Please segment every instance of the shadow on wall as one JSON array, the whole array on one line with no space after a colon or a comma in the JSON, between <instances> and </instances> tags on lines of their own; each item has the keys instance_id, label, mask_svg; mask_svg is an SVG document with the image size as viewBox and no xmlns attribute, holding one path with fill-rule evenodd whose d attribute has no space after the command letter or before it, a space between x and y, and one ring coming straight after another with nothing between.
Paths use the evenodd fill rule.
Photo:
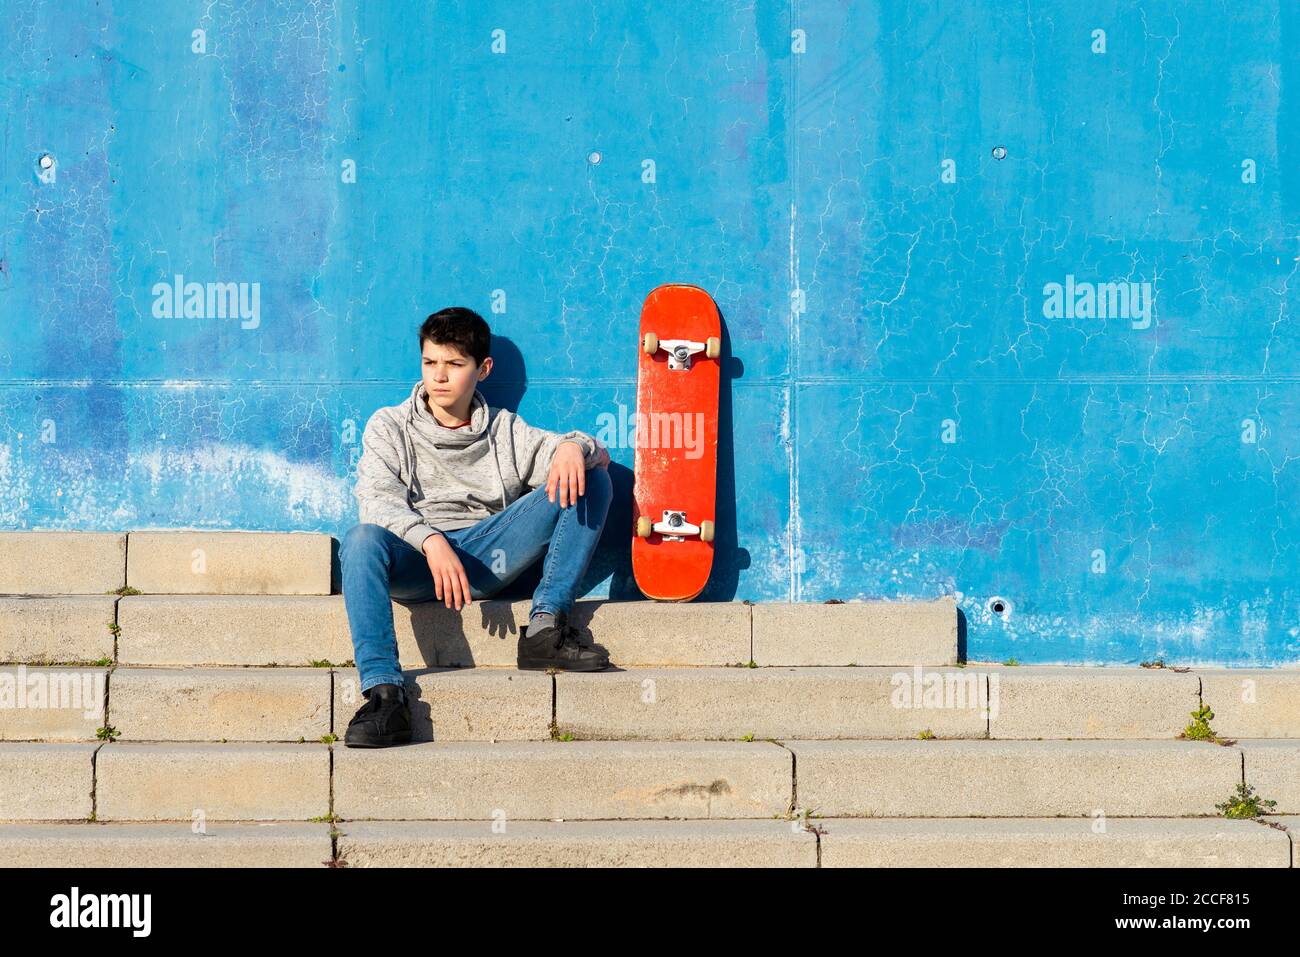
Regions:
<instances>
[{"instance_id":1,"label":"shadow on wall","mask_svg":"<svg viewBox=\"0 0 1300 957\"><path fill-rule=\"evenodd\" d=\"M718 436L718 462L715 552L711 578L697 601L729 601L735 599L741 569L749 567L750 555L737 544L732 380L743 376L742 360L731 355L729 331L725 314L722 318L722 365L720 381ZM581 596L606 579L610 579L609 596L612 600L634 600L643 598L631 572L631 559L633 470L613 461L609 467L614 496L597 551L578 591ZM510 339L494 336L492 345L493 371L480 387L490 405L517 411L527 387L527 374L523 356ZM540 581L544 558L504 588L500 598L524 598L530 596ZM635 337L629 334L629 351L636 347Z\"/></svg>"}]
</instances>

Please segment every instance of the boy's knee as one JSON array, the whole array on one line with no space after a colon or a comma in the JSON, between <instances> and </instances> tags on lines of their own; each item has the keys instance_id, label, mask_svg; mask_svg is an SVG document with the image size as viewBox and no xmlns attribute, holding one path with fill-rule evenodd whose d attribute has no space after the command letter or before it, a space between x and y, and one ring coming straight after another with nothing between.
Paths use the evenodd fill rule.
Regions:
<instances>
[{"instance_id":1,"label":"boy's knee","mask_svg":"<svg viewBox=\"0 0 1300 957\"><path fill-rule=\"evenodd\" d=\"M593 490L602 495L612 494L612 481L607 468L597 467L586 470L585 479L586 489L589 495Z\"/></svg>"},{"instance_id":2,"label":"boy's knee","mask_svg":"<svg viewBox=\"0 0 1300 957\"><path fill-rule=\"evenodd\" d=\"M369 523L362 523L351 528L344 536L340 544L340 556L346 552L361 551L370 548L376 548L382 545L387 530L377 524Z\"/></svg>"}]
</instances>

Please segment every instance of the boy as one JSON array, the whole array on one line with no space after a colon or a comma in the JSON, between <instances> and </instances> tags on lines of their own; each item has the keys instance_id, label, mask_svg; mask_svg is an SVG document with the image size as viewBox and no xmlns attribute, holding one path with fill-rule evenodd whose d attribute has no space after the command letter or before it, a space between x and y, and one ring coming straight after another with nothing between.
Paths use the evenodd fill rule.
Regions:
<instances>
[{"instance_id":1,"label":"boy","mask_svg":"<svg viewBox=\"0 0 1300 957\"><path fill-rule=\"evenodd\" d=\"M608 656L582 643L567 614L597 544L612 498L608 451L591 436L578 430L560 434L532 427L508 410L490 408L475 385L491 372L490 329L480 315L455 306L428 316L419 331L423 375L403 404L378 409L366 424L355 492L362 523L349 530L339 547L343 592L365 703L351 720L343 740L349 747L380 747L411 741L411 720L398 657L390 598L406 602L440 600L457 610L498 591L546 553L543 575L518 642L518 668L593 671L608 667Z\"/></svg>"}]
</instances>

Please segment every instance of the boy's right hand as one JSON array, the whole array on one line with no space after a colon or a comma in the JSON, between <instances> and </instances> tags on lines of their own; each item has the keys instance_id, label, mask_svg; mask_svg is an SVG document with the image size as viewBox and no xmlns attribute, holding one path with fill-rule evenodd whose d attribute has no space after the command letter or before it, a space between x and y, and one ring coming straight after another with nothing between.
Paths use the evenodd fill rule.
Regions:
<instances>
[{"instance_id":1,"label":"boy's right hand","mask_svg":"<svg viewBox=\"0 0 1300 957\"><path fill-rule=\"evenodd\" d=\"M472 603L471 590L462 565L453 548L443 535L436 533L427 538L423 544L423 550L434 581L437 600L443 600L447 608L455 607L458 611Z\"/></svg>"}]
</instances>

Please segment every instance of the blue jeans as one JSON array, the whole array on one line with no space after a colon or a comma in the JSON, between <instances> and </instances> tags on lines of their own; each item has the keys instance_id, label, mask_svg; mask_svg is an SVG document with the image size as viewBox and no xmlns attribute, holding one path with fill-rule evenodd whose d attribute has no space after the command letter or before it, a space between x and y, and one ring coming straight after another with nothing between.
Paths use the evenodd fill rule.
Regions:
<instances>
[{"instance_id":1,"label":"blue jeans","mask_svg":"<svg viewBox=\"0 0 1300 957\"><path fill-rule=\"evenodd\" d=\"M612 500L612 482L605 467L586 470L584 495L566 507L547 498L545 485L528 492L501 511L465 528L443 532L461 562L474 600L492 596L530 566L546 551L542 578L533 596L531 612L568 613L574 600L576 589L593 555ZM391 599L409 603L438 600L426 557L393 532L376 524L360 524L346 532L339 551L344 600L363 692L378 684L403 684L396 640Z\"/></svg>"}]
</instances>

